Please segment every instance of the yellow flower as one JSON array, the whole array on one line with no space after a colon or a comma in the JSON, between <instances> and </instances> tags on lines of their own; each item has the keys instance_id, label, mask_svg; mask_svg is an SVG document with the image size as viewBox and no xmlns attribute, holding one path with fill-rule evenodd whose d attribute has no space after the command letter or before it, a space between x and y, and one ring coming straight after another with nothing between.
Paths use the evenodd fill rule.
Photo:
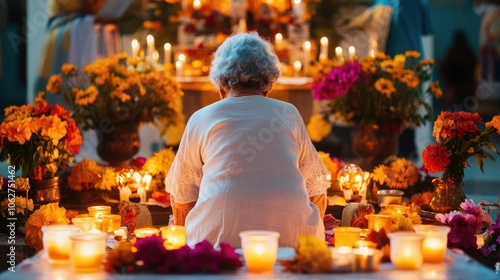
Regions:
<instances>
[{"instance_id":1,"label":"yellow flower","mask_svg":"<svg viewBox=\"0 0 500 280\"><path fill-rule=\"evenodd\" d=\"M84 158L83 160L76 164L72 167L70 176L68 178L68 182L69 188L75 191L88 190L93 189L95 184L100 180L100 174L103 173L103 168L97 164L94 160Z\"/></svg>"},{"instance_id":2,"label":"yellow flower","mask_svg":"<svg viewBox=\"0 0 500 280\"><path fill-rule=\"evenodd\" d=\"M497 132L500 136L500 115L496 115L498 116L494 116L491 121L486 123L485 125L487 129L494 127L497 131Z\"/></svg>"},{"instance_id":3,"label":"yellow flower","mask_svg":"<svg viewBox=\"0 0 500 280\"><path fill-rule=\"evenodd\" d=\"M317 114L313 114L315 115L312 115L308 124L307 125L307 130L312 142L319 142L329 135L330 135L332 127L332 125L321 116Z\"/></svg>"},{"instance_id":4,"label":"yellow flower","mask_svg":"<svg viewBox=\"0 0 500 280\"><path fill-rule=\"evenodd\" d=\"M15 179L15 183L16 189L22 191L26 191L30 189L29 179L25 177L16 177Z\"/></svg>"},{"instance_id":5,"label":"yellow flower","mask_svg":"<svg viewBox=\"0 0 500 280\"><path fill-rule=\"evenodd\" d=\"M394 66L398 68L404 68L406 60L406 56L404 55L399 54L394 56Z\"/></svg>"},{"instance_id":6,"label":"yellow flower","mask_svg":"<svg viewBox=\"0 0 500 280\"><path fill-rule=\"evenodd\" d=\"M46 225L55 224L68 224L70 221L66 217L66 209L58 206L58 203L48 203L50 204L43 205L37 210L31 214L26 223L25 228L25 244L34 248L37 252L43 249L42 234L41 228Z\"/></svg>"},{"instance_id":7,"label":"yellow flower","mask_svg":"<svg viewBox=\"0 0 500 280\"><path fill-rule=\"evenodd\" d=\"M154 154L146 160L145 165L144 163L143 169L148 173L154 176L155 175L163 174L166 175L169 171L173 161L175 157L174 151L170 148L168 149L162 149Z\"/></svg>"},{"instance_id":8,"label":"yellow flower","mask_svg":"<svg viewBox=\"0 0 500 280\"><path fill-rule=\"evenodd\" d=\"M117 175L112 167L107 167L101 175L99 179L95 185L95 188L99 190L109 191L116 187L117 183L116 179Z\"/></svg>"},{"instance_id":9,"label":"yellow flower","mask_svg":"<svg viewBox=\"0 0 500 280\"><path fill-rule=\"evenodd\" d=\"M409 58L416 58L420 57L421 54L417 51L413 50L410 50L405 52L405 56Z\"/></svg>"},{"instance_id":10,"label":"yellow flower","mask_svg":"<svg viewBox=\"0 0 500 280\"><path fill-rule=\"evenodd\" d=\"M321 152L323 151L318 151L318 154L319 156L326 168L329 172L331 176L331 178L336 178L338 173L340 170L341 169L339 164L338 163L333 161L329 153Z\"/></svg>"},{"instance_id":11,"label":"yellow flower","mask_svg":"<svg viewBox=\"0 0 500 280\"><path fill-rule=\"evenodd\" d=\"M386 166L382 164L374 168L372 175L372 179L375 181L379 182L380 184L384 184L384 183L387 178L386 170Z\"/></svg>"},{"instance_id":12,"label":"yellow flower","mask_svg":"<svg viewBox=\"0 0 500 280\"><path fill-rule=\"evenodd\" d=\"M375 83L375 89L380 93L388 97L388 99L395 90L396 90L392 82L392 81L389 80L384 78L379 78Z\"/></svg>"},{"instance_id":13,"label":"yellow flower","mask_svg":"<svg viewBox=\"0 0 500 280\"><path fill-rule=\"evenodd\" d=\"M92 104L93 104L96 98L99 93L97 88L93 85L92 85L87 88L88 89L82 90L76 90L75 95L75 103L80 106L86 106Z\"/></svg>"},{"instance_id":14,"label":"yellow flower","mask_svg":"<svg viewBox=\"0 0 500 280\"><path fill-rule=\"evenodd\" d=\"M443 94L442 90L439 85L439 81L435 81L431 83L429 87L429 91L437 98L441 98Z\"/></svg>"},{"instance_id":15,"label":"yellow flower","mask_svg":"<svg viewBox=\"0 0 500 280\"><path fill-rule=\"evenodd\" d=\"M62 78L60 74L55 74L50 77L46 86L46 90L50 92L55 93L59 92L60 89L62 85Z\"/></svg>"},{"instance_id":16,"label":"yellow flower","mask_svg":"<svg viewBox=\"0 0 500 280\"><path fill-rule=\"evenodd\" d=\"M296 272L307 273L325 273L331 270L332 255L325 241L314 236L299 236L298 241L298 245L295 249L296 255L293 260L291 266L292 271Z\"/></svg>"},{"instance_id":17,"label":"yellow flower","mask_svg":"<svg viewBox=\"0 0 500 280\"><path fill-rule=\"evenodd\" d=\"M62 71L65 75L69 76L73 76L72 75L76 74L77 70L78 70L77 66L72 64L66 63L64 63L61 68Z\"/></svg>"}]
</instances>

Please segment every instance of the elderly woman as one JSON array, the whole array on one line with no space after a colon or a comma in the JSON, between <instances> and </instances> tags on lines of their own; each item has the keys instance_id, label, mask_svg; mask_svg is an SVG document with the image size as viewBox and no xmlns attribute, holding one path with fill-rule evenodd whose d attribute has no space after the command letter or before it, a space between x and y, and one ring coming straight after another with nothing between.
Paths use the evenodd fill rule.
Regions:
<instances>
[{"instance_id":1,"label":"elderly woman","mask_svg":"<svg viewBox=\"0 0 500 280\"><path fill-rule=\"evenodd\" d=\"M189 120L175 159L166 180L167 190L171 194L175 225L186 225L188 244L192 245L205 239L217 246L221 242L229 242L232 246L240 247L239 232L246 230L267 230L280 232L279 246L294 247L300 235L313 235L324 239L323 217L326 206L326 191L328 187L327 172L310 140L303 121L294 105L266 97L280 74L277 57L271 50L269 43L260 38L257 33L246 33L231 36L216 50L209 76L220 94L222 100L201 109L194 113Z\"/></svg>"}]
</instances>

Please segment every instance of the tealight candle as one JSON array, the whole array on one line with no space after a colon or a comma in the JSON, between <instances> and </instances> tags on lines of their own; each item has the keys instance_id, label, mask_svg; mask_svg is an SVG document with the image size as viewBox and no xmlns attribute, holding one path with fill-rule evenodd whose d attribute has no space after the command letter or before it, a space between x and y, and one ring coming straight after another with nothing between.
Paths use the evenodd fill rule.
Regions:
<instances>
[{"instance_id":1,"label":"tealight candle","mask_svg":"<svg viewBox=\"0 0 500 280\"><path fill-rule=\"evenodd\" d=\"M241 243L244 259L249 272L260 273L272 272L274 266L277 259L279 233L270 231L244 231L240 233Z\"/></svg>"},{"instance_id":2,"label":"tealight candle","mask_svg":"<svg viewBox=\"0 0 500 280\"><path fill-rule=\"evenodd\" d=\"M87 232L92 230L93 229L100 229L100 225L99 220L92 216L87 216L89 217L76 217L71 220L71 222L75 225L80 226L82 231Z\"/></svg>"},{"instance_id":3,"label":"tealight candle","mask_svg":"<svg viewBox=\"0 0 500 280\"><path fill-rule=\"evenodd\" d=\"M70 258L71 244L70 235L77 233L81 230L81 227L76 225L48 225L42 227L43 239L43 246L45 250L49 262L55 264L64 264L69 262Z\"/></svg>"},{"instance_id":4,"label":"tealight candle","mask_svg":"<svg viewBox=\"0 0 500 280\"><path fill-rule=\"evenodd\" d=\"M165 226L160 228L161 234L162 234L162 238L164 241L164 245L167 250L177 249L182 247L182 246L186 245L186 228L183 226L175 225L171 225L169 226Z\"/></svg>"},{"instance_id":5,"label":"tealight candle","mask_svg":"<svg viewBox=\"0 0 500 280\"><path fill-rule=\"evenodd\" d=\"M145 227L147 228L139 228L135 229L134 233L137 239L138 238L143 238L153 236L159 236L160 232L161 231L157 228Z\"/></svg>"},{"instance_id":6,"label":"tealight candle","mask_svg":"<svg viewBox=\"0 0 500 280\"><path fill-rule=\"evenodd\" d=\"M369 215L365 215L365 217L368 221L368 229L373 231L378 232L384 229L385 233L387 233L391 232L392 223L392 219L391 216L387 215L375 214L367 214Z\"/></svg>"},{"instance_id":7,"label":"tealight candle","mask_svg":"<svg viewBox=\"0 0 500 280\"><path fill-rule=\"evenodd\" d=\"M397 232L389 233L388 236L390 239L390 259L393 264L397 269L406 270L415 270L421 267L423 260L422 248L424 236L423 235L411 232L405 232Z\"/></svg>"},{"instance_id":8,"label":"tealight candle","mask_svg":"<svg viewBox=\"0 0 500 280\"><path fill-rule=\"evenodd\" d=\"M358 272L371 272L378 271L379 267L383 254L381 250L365 247L360 247L362 248L354 249L353 252L354 266L354 270Z\"/></svg>"},{"instance_id":9,"label":"tealight candle","mask_svg":"<svg viewBox=\"0 0 500 280\"><path fill-rule=\"evenodd\" d=\"M356 242L360 239L361 228L353 227L335 227L337 228L333 228L334 238L334 246L337 247L345 246L350 247L352 248Z\"/></svg>"},{"instance_id":10,"label":"tealight candle","mask_svg":"<svg viewBox=\"0 0 500 280\"><path fill-rule=\"evenodd\" d=\"M90 216L97 218L101 215L108 214L110 214L111 210L111 206L91 206L87 208L89 212Z\"/></svg>"},{"instance_id":11,"label":"tealight candle","mask_svg":"<svg viewBox=\"0 0 500 280\"><path fill-rule=\"evenodd\" d=\"M425 236L423 242L423 258L424 262L433 263L440 263L444 261L447 246L448 234L450 232L450 228L448 226L428 225L414 225L414 229L416 233L421 234Z\"/></svg>"},{"instance_id":12,"label":"tealight candle","mask_svg":"<svg viewBox=\"0 0 500 280\"><path fill-rule=\"evenodd\" d=\"M120 229L121 223L121 215L115 214L104 214L106 215L101 215L100 217L103 221L102 227L102 231L107 232L113 232L116 230Z\"/></svg>"},{"instance_id":13,"label":"tealight candle","mask_svg":"<svg viewBox=\"0 0 500 280\"><path fill-rule=\"evenodd\" d=\"M353 267L353 261L352 248L346 246L343 246L339 247L335 247L331 248L332 258L332 271L339 272L348 272L352 271Z\"/></svg>"},{"instance_id":14,"label":"tealight candle","mask_svg":"<svg viewBox=\"0 0 500 280\"><path fill-rule=\"evenodd\" d=\"M71 251L71 261L76 272L96 272L101 270L103 268L101 266L104 259L106 248L106 240L107 234L103 233L81 233L70 236L72 242Z\"/></svg>"},{"instance_id":15,"label":"tealight candle","mask_svg":"<svg viewBox=\"0 0 500 280\"><path fill-rule=\"evenodd\" d=\"M320 61L329 59L328 58L328 38L326 37L322 37L320 40L320 52L319 59Z\"/></svg>"}]
</instances>

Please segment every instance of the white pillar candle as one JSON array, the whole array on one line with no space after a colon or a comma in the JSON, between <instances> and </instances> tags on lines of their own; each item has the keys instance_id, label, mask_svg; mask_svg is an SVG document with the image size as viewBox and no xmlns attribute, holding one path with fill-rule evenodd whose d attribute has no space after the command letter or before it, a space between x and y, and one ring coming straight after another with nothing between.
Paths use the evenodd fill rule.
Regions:
<instances>
[{"instance_id":1,"label":"white pillar candle","mask_svg":"<svg viewBox=\"0 0 500 280\"><path fill-rule=\"evenodd\" d=\"M350 46L348 49L349 55L351 60L355 60L356 58L356 53L355 48L354 46Z\"/></svg>"},{"instance_id":2,"label":"white pillar candle","mask_svg":"<svg viewBox=\"0 0 500 280\"><path fill-rule=\"evenodd\" d=\"M129 201L129 198L132 192L128 186L129 185L124 185L119 191L120 202L121 201Z\"/></svg>"},{"instance_id":3,"label":"white pillar candle","mask_svg":"<svg viewBox=\"0 0 500 280\"><path fill-rule=\"evenodd\" d=\"M179 59L178 62L177 60L175 64L176 70L176 76L180 77L182 76L183 64Z\"/></svg>"},{"instance_id":4,"label":"white pillar candle","mask_svg":"<svg viewBox=\"0 0 500 280\"><path fill-rule=\"evenodd\" d=\"M155 41L154 37L150 34L148 34L146 40L147 38L147 52L146 56L151 58L155 49Z\"/></svg>"},{"instance_id":5,"label":"white pillar candle","mask_svg":"<svg viewBox=\"0 0 500 280\"><path fill-rule=\"evenodd\" d=\"M159 54L157 50L154 50L152 54L152 60L153 64L158 64L159 58Z\"/></svg>"},{"instance_id":6,"label":"white pillar candle","mask_svg":"<svg viewBox=\"0 0 500 280\"><path fill-rule=\"evenodd\" d=\"M302 63L299 61L295 61L293 65L294 70L294 74L295 76L299 76L299 73L302 67Z\"/></svg>"},{"instance_id":7,"label":"white pillar candle","mask_svg":"<svg viewBox=\"0 0 500 280\"><path fill-rule=\"evenodd\" d=\"M281 33L277 33L275 36L275 42L276 50L281 50L283 47L283 35Z\"/></svg>"},{"instance_id":8,"label":"white pillar candle","mask_svg":"<svg viewBox=\"0 0 500 280\"><path fill-rule=\"evenodd\" d=\"M194 0L193 3L193 9L196 10L200 10L201 6L201 1L199 0Z\"/></svg>"},{"instance_id":9,"label":"white pillar candle","mask_svg":"<svg viewBox=\"0 0 500 280\"><path fill-rule=\"evenodd\" d=\"M322 37L320 40L320 52L319 59L320 61L329 59L328 58L328 43L329 45L328 38L326 37Z\"/></svg>"},{"instance_id":10,"label":"white pillar candle","mask_svg":"<svg viewBox=\"0 0 500 280\"><path fill-rule=\"evenodd\" d=\"M170 64L172 59L172 47L170 43L166 43L164 46L164 63L166 64Z\"/></svg>"},{"instance_id":11,"label":"white pillar candle","mask_svg":"<svg viewBox=\"0 0 500 280\"><path fill-rule=\"evenodd\" d=\"M140 46L139 41L137 39L133 39L131 43L132 51L132 55L133 57L137 57L139 56Z\"/></svg>"},{"instance_id":12,"label":"white pillar candle","mask_svg":"<svg viewBox=\"0 0 500 280\"><path fill-rule=\"evenodd\" d=\"M311 44L309 41L305 41L303 44L304 56L304 72L307 72L309 63L310 63L311 55Z\"/></svg>"}]
</instances>

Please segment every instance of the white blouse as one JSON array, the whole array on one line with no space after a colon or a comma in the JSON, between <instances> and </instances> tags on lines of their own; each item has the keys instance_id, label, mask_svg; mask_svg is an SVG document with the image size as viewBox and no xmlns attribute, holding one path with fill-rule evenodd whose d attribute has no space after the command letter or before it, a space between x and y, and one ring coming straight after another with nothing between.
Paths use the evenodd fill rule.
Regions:
<instances>
[{"instance_id":1,"label":"white blouse","mask_svg":"<svg viewBox=\"0 0 500 280\"><path fill-rule=\"evenodd\" d=\"M309 197L324 194L330 184L327 178L328 173L317 153L308 135L303 121L297 109L289 103L257 95L256 96L230 97L200 109L190 117L173 164L166 179L166 190L172 195L175 202L182 204L196 201L195 205L186 218L188 245L193 245L205 239L217 246L222 242L228 242L234 247L240 247L240 232L246 230L268 230L280 232L279 247L292 247L296 246L298 235L313 235L324 239L324 226L316 206L310 202Z\"/></svg>"}]
</instances>

